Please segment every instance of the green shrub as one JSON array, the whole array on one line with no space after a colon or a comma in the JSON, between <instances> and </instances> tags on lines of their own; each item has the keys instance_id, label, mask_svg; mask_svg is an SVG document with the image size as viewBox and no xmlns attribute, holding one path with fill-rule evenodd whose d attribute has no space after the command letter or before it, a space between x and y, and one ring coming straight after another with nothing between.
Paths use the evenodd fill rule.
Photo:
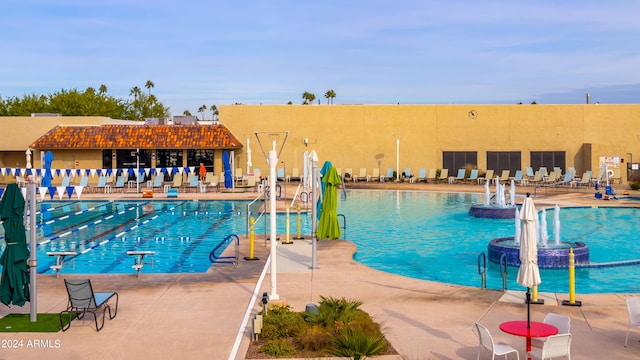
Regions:
<instances>
[{"instance_id":1,"label":"green shrub","mask_svg":"<svg viewBox=\"0 0 640 360\"><path fill-rule=\"evenodd\" d=\"M640 182L633 181L629 183L630 188L633 190L639 190L640 188Z\"/></svg>"},{"instance_id":2,"label":"green shrub","mask_svg":"<svg viewBox=\"0 0 640 360\"><path fill-rule=\"evenodd\" d=\"M330 297L329 298L321 297L321 300L318 306L318 313L313 315L309 316L309 322L321 326L331 333L336 334L340 332L345 324L361 317L363 312L359 307L363 302L357 300L337 299Z\"/></svg>"},{"instance_id":3,"label":"green shrub","mask_svg":"<svg viewBox=\"0 0 640 360\"><path fill-rule=\"evenodd\" d=\"M290 356L295 354L296 352L289 342L285 339L273 339L268 341L260 347L259 352L267 354L271 356L280 357Z\"/></svg>"},{"instance_id":4,"label":"green shrub","mask_svg":"<svg viewBox=\"0 0 640 360\"><path fill-rule=\"evenodd\" d=\"M290 306L276 306L269 309L268 314L263 316L262 338L266 340L273 340L285 337L295 337L305 325L303 314L291 311Z\"/></svg>"},{"instance_id":5,"label":"green shrub","mask_svg":"<svg viewBox=\"0 0 640 360\"><path fill-rule=\"evenodd\" d=\"M333 355L344 357L351 357L355 360L363 359L364 357L378 355L384 352L387 348L388 344L383 335L368 335L361 331L349 329L346 329L338 335L333 337L335 348L328 351Z\"/></svg>"},{"instance_id":6,"label":"green shrub","mask_svg":"<svg viewBox=\"0 0 640 360\"><path fill-rule=\"evenodd\" d=\"M329 334L324 329L317 325L311 325L309 328L302 332L296 337L294 341L297 346L302 350L307 351L320 351L332 347L333 341Z\"/></svg>"}]
</instances>

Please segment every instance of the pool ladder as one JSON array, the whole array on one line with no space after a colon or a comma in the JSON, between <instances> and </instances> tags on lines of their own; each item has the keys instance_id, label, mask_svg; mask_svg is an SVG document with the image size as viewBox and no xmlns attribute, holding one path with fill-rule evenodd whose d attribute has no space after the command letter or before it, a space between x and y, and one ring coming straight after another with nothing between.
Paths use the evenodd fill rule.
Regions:
<instances>
[{"instance_id":1,"label":"pool ladder","mask_svg":"<svg viewBox=\"0 0 640 360\"><path fill-rule=\"evenodd\" d=\"M210 253L209 258L212 263L222 263L233 264L236 268L238 264L239 252L239 237L235 234L230 234L223 239ZM221 256L216 254L216 251L222 247L228 244L229 242L233 242L235 249L235 256Z\"/></svg>"},{"instance_id":2,"label":"pool ladder","mask_svg":"<svg viewBox=\"0 0 640 360\"><path fill-rule=\"evenodd\" d=\"M481 277L481 288L484 289L486 288L486 271L487 267L486 262L486 254L483 252L481 252L478 257L478 273ZM500 257L500 274L502 279L503 287L503 291L507 290L507 258L505 253L502 253Z\"/></svg>"}]
</instances>

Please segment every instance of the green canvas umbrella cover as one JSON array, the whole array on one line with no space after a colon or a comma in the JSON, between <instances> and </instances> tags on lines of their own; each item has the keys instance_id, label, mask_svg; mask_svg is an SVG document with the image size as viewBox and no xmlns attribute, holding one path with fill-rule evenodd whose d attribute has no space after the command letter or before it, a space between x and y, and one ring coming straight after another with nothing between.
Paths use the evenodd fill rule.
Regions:
<instances>
[{"instance_id":1,"label":"green canvas umbrella cover","mask_svg":"<svg viewBox=\"0 0 640 360\"><path fill-rule=\"evenodd\" d=\"M317 237L321 239L325 238L332 239L338 239L341 237L341 233L339 221L337 214L338 197L337 192L337 188L342 182L339 175L334 167L330 167L328 171L322 178L325 188L323 195L322 210L317 230Z\"/></svg>"},{"instance_id":2,"label":"green canvas umbrella cover","mask_svg":"<svg viewBox=\"0 0 640 360\"><path fill-rule=\"evenodd\" d=\"M0 259L0 264L2 268L0 283L0 302L8 306L12 304L19 306L23 306L30 298L29 287L29 268L27 264L29 257L29 251L27 247L25 229L23 222L23 218L25 201L17 184L13 183L8 185L0 202L0 219L2 220L5 231L5 241L7 245Z\"/></svg>"}]
</instances>

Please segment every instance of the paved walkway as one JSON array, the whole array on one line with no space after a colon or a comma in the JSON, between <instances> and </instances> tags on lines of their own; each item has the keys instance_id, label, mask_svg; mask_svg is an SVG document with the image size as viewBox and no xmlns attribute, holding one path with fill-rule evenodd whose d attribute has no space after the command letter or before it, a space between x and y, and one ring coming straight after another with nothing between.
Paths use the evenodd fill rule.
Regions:
<instances>
[{"instance_id":1,"label":"paved walkway","mask_svg":"<svg viewBox=\"0 0 640 360\"><path fill-rule=\"evenodd\" d=\"M242 261L236 270L232 265L215 265L205 274L155 275L91 275L96 291L116 290L121 295L118 316L107 322L103 330L97 333L89 321L75 321L67 332L50 334L38 333L0 333L0 359L112 359L116 358L193 359L228 359L233 352L239 329L244 329L235 359L243 359L249 343L249 328L243 323L248 305L251 316L261 310L261 304L252 302L253 293L271 292L270 273L256 289L269 254L269 247L259 235L256 240L256 255L259 261ZM402 359L476 359L477 339L474 332L474 322L479 321L488 327L497 341L504 341L516 347L524 358L525 339L502 333L498 327L502 321L527 318L523 292L505 292L422 281L376 271L354 261L351 256L357 248L349 241L322 241L318 243L317 269L311 269L311 241L307 239L278 247L277 294L296 310L303 310L308 303L317 303L320 296L344 297L363 301L363 308L382 324L385 334ZM569 296L565 294L540 294L546 298L545 304L532 306L532 319L541 321L546 313L551 311L571 316L573 339L572 354L574 359L588 358L636 359L640 356L640 329L633 329L628 348L624 347L627 318L624 300L631 294L577 295L583 306L569 307L557 305ZM66 295L62 278L57 279L52 275L38 275L38 311L57 313L66 306ZM574 193L561 191L538 197L535 204L589 204L594 194L586 192ZM0 307L0 316L10 312L29 312L27 305L23 308ZM243 237L241 244L241 256L248 255L248 244ZM458 190L467 188L444 185L445 190ZM207 198L228 196L206 194ZM441 190L434 186L426 189Z\"/></svg>"}]
</instances>

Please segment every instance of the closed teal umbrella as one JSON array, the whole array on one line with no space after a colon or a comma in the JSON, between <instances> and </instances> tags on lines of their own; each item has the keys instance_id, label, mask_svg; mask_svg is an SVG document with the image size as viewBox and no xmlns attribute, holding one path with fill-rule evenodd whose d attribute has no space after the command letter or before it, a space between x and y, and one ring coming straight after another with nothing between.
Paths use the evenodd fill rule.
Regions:
<instances>
[{"instance_id":1,"label":"closed teal umbrella","mask_svg":"<svg viewBox=\"0 0 640 360\"><path fill-rule=\"evenodd\" d=\"M26 301L29 301L30 296L29 287L29 268L27 264L29 257L29 252L26 242L25 228L23 222L23 218L25 201L17 184L13 183L8 185L0 202L0 219L2 220L5 231L5 241L7 245L0 259L0 264L2 268L0 283L0 302L8 306L12 304L19 306L23 306Z\"/></svg>"},{"instance_id":2,"label":"closed teal umbrella","mask_svg":"<svg viewBox=\"0 0 640 360\"><path fill-rule=\"evenodd\" d=\"M341 236L340 226L337 214L338 197L337 192L337 188L342 182L339 175L334 167L330 167L327 172L322 176L322 181L325 188L323 193L322 210L316 233L318 238L339 239Z\"/></svg>"}]
</instances>

